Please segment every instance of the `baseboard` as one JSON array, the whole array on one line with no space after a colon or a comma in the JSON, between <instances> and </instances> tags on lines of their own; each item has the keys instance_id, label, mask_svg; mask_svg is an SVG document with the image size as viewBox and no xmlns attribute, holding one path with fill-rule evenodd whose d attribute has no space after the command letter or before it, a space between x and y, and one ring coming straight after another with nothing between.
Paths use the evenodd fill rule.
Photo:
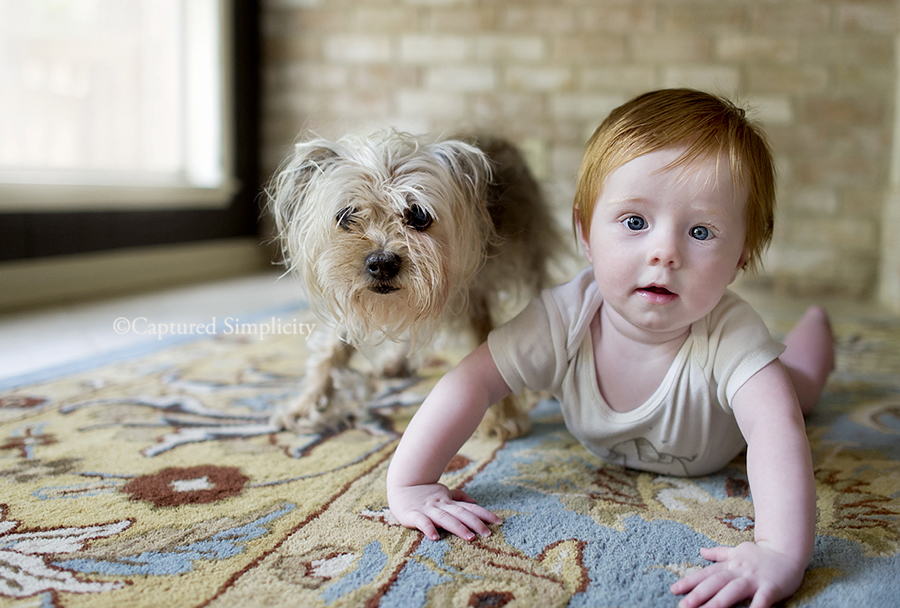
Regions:
<instances>
[{"instance_id":1,"label":"baseboard","mask_svg":"<svg viewBox=\"0 0 900 608\"><path fill-rule=\"evenodd\" d=\"M271 268L269 253L255 238L240 238L165 246L141 248L0 263L0 313L112 297L196 282L203 282L248 274Z\"/></svg>"},{"instance_id":2,"label":"baseboard","mask_svg":"<svg viewBox=\"0 0 900 608\"><path fill-rule=\"evenodd\" d=\"M882 225L880 271L878 291L878 298L881 304L896 315L900 315L900 237L897 233L896 228L900 222L900 186L890 192L885 200Z\"/></svg>"}]
</instances>

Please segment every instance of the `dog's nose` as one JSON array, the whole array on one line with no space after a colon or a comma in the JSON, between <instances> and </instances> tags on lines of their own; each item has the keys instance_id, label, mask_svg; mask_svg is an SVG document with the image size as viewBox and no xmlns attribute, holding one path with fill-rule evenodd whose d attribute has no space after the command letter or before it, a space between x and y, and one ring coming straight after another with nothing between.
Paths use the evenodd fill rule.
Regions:
<instances>
[{"instance_id":1,"label":"dog's nose","mask_svg":"<svg viewBox=\"0 0 900 608\"><path fill-rule=\"evenodd\" d=\"M366 258L365 267L368 274L374 279L380 281L387 281L392 279L399 273L401 265L401 259L397 254L386 252L377 252L371 254Z\"/></svg>"}]
</instances>

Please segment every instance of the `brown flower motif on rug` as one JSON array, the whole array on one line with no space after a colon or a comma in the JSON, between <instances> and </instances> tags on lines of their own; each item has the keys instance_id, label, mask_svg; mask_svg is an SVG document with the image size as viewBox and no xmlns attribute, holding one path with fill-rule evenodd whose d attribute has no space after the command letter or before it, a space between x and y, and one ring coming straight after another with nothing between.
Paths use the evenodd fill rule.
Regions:
<instances>
[{"instance_id":1,"label":"brown flower motif on rug","mask_svg":"<svg viewBox=\"0 0 900 608\"><path fill-rule=\"evenodd\" d=\"M145 500L153 503L158 507L171 507L189 504L206 504L241 494L248 479L237 467L222 467L211 465L203 465L189 468L166 468L154 474L136 478L124 486L123 491L131 496L131 500Z\"/></svg>"},{"instance_id":2,"label":"brown flower motif on rug","mask_svg":"<svg viewBox=\"0 0 900 608\"><path fill-rule=\"evenodd\" d=\"M21 458L25 459L29 459L33 457L33 447L53 444L58 440L51 434L43 434L38 427L27 427L10 437L2 444L0 444L0 451L5 450L16 450Z\"/></svg>"},{"instance_id":3,"label":"brown flower motif on rug","mask_svg":"<svg viewBox=\"0 0 900 608\"><path fill-rule=\"evenodd\" d=\"M33 397L17 395L6 396L0 397L0 408L5 408L26 409L36 407L47 402L47 399L42 397Z\"/></svg>"}]
</instances>

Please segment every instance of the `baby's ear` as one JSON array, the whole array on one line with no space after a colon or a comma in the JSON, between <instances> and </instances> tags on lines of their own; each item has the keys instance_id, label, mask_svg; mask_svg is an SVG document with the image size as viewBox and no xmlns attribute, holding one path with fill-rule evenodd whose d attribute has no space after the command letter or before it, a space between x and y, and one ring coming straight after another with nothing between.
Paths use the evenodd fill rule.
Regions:
<instances>
[{"instance_id":1,"label":"baby's ear","mask_svg":"<svg viewBox=\"0 0 900 608\"><path fill-rule=\"evenodd\" d=\"M580 214L578 208L573 208L573 224L584 254L588 261L588 262L593 263L592 257L591 255L589 239L585 237L580 219Z\"/></svg>"},{"instance_id":2,"label":"baby's ear","mask_svg":"<svg viewBox=\"0 0 900 608\"><path fill-rule=\"evenodd\" d=\"M746 245L739 259L735 270L729 282L730 284L735 280L742 270L748 267L751 255L750 248Z\"/></svg>"}]
</instances>

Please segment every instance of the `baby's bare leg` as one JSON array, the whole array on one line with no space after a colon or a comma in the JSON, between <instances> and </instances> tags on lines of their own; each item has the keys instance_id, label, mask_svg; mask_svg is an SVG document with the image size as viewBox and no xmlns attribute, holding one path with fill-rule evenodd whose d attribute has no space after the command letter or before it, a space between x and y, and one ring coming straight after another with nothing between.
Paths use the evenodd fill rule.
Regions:
<instances>
[{"instance_id":1,"label":"baby's bare leg","mask_svg":"<svg viewBox=\"0 0 900 608\"><path fill-rule=\"evenodd\" d=\"M817 403L828 377L835 365L834 339L828 316L825 310L817 306L811 306L785 338L784 343L786 348L780 359L787 369L796 391L801 409L804 415L808 415Z\"/></svg>"}]
</instances>

